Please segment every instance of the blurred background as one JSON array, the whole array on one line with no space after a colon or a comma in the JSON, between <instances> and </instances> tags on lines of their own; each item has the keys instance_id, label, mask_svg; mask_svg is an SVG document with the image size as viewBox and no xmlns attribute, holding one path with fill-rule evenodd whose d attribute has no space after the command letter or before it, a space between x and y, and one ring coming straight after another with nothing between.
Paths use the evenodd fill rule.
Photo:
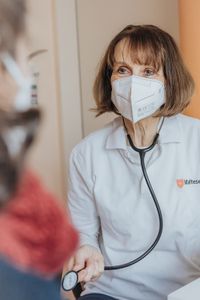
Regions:
<instances>
[{"instance_id":1,"label":"blurred background","mask_svg":"<svg viewBox=\"0 0 200 300\"><path fill-rule=\"evenodd\" d=\"M129 24L154 24L169 32L175 39L180 48L186 64L189 68L195 80L196 86L196 91L191 104L185 113L200 118L200 41L199 36L200 0L194 0L72 0L28 0L29 8L28 24L29 28L30 52L33 56L31 60L36 87L36 101L41 105L45 112L40 135L32 150L30 161L32 168L36 170L51 191L64 201L67 187L66 175L67 163L71 150L84 136L101 127L115 116L110 114L95 119L95 114L88 110L95 106L92 94L92 88L98 64L108 44L114 35ZM41 53L34 56L37 52Z\"/></svg>"}]
</instances>

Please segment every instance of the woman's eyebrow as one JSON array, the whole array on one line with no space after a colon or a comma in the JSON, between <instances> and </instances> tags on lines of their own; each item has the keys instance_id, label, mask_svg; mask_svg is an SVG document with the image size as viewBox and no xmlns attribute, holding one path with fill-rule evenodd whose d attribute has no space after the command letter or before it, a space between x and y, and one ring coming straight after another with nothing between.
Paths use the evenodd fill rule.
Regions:
<instances>
[{"instance_id":1,"label":"woman's eyebrow","mask_svg":"<svg viewBox=\"0 0 200 300\"><path fill-rule=\"evenodd\" d=\"M117 64L129 66L128 63L127 63L124 61L114 61L114 64Z\"/></svg>"},{"instance_id":2,"label":"woman's eyebrow","mask_svg":"<svg viewBox=\"0 0 200 300\"><path fill-rule=\"evenodd\" d=\"M114 61L114 65L115 64L125 65L129 67L129 64L124 61ZM153 67L153 65L151 64L139 64L140 66L147 67Z\"/></svg>"}]
</instances>

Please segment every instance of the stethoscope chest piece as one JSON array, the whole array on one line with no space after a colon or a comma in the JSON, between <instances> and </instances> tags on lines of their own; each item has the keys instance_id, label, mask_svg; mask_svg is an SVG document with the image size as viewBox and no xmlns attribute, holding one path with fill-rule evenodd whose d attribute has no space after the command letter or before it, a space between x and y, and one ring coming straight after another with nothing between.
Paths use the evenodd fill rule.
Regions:
<instances>
[{"instance_id":1,"label":"stethoscope chest piece","mask_svg":"<svg viewBox=\"0 0 200 300\"><path fill-rule=\"evenodd\" d=\"M62 280L62 287L65 291L69 291L73 289L74 289L78 282L78 272L74 271L71 271L67 272L64 276Z\"/></svg>"}]
</instances>

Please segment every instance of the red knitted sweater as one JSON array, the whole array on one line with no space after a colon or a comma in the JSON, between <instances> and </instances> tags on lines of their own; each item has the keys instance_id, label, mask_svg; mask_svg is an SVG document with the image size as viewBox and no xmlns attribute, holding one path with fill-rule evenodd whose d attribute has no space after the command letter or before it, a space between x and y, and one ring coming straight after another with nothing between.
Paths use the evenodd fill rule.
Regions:
<instances>
[{"instance_id":1,"label":"red knitted sweater","mask_svg":"<svg viewBox=\"0 0 200 300\"><path fill-rule=\"evenodd\" d=\"M12 200L0 214L0 255L7 258L10 262L23 269L28 270L48 276L52 276L61 270L65 261L71 256L77 245L78 241L78 237L77 233L70 223L64 209L59 205L57 200L42 187L38 179L30 173L26 173L21 181L17 192Z\"/></svg>"}]
</instances>

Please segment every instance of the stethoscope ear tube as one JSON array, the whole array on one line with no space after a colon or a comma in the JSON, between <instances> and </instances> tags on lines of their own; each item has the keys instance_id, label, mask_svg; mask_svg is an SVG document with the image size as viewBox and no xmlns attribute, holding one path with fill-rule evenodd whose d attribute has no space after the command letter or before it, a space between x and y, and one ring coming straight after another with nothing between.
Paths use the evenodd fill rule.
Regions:
<instances>
[{"instance_id":1,"label":"stethoscope ear tube","mask_svg":"<svg viewBox=\"0 0 200 300\"><path fill-rule=\"evenodd\" d=\"M154 139L152 144L149 147L140 149L140 148L135 147L133 143L129 134L127 134L127 137L129 141L129 143L132 149L139 153L141 166L144 177L149 190L157 210L158 215L159 219L159 228L158 233L154 241L150 246L145 252L135 259L127 263L119 265L111 266L106 266L105 265L104 270L116 270L125 268L137 263L143 259L154 249L161 237L163 229L163 219L161 210L158 201L151 184L146 170L145 163L144 158L145 160L145 154L149 151L153 149L157 142L159 135L159 133L157 133Z\"/></svg>"}]
</instances>

